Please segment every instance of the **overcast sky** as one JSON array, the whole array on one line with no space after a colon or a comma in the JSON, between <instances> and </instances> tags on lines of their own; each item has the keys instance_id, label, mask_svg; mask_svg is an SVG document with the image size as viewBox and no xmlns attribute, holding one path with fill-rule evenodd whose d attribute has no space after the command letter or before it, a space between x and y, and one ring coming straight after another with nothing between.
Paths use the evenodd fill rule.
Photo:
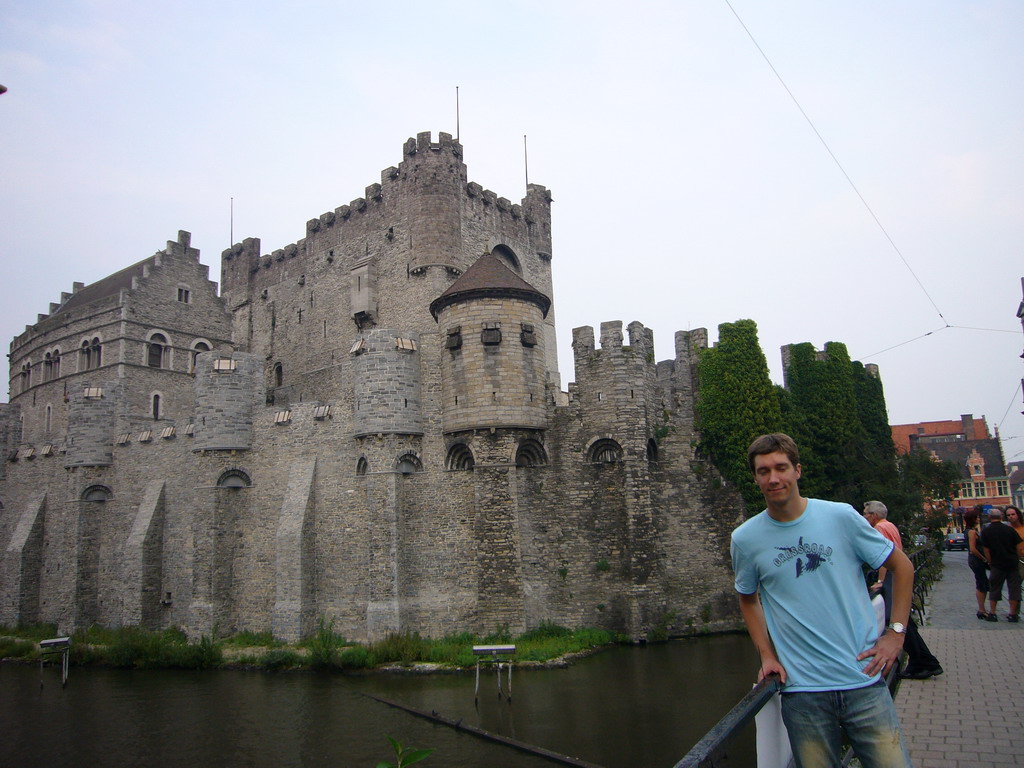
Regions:
<instances>
[{"instance_id":1,"label":"overcast sky","mask_svg":"<svg viewBox=\"0 0 1024 768\"><path fill-rule=\"evenodd\" d=\"M1024 460L1019 320L1024 235L1024 3L1014 0L719 0L617 3L565 0L486 2L323 2L84 0L0 3L0 117L0 337L7 344L76 281L90 283L159 251L184 228L216 280L231 233L230 200L234 198L234 240L259 236L265 254L303 237L306 220L347 203L402 159L402 142L421 131L456 133L455 86L459 86L461 138L470 179L516 202L524 195L523 135L528 135L530 181L548 186L554 198L553 268L563 386L572 379L571 328L609 320L640 321L654 330L658 360L672 357L674 331L720 324L747 317L756 321L774 380L781 383L780 345L844 341L853 358L880 365L891 423L954 419L969 412L1000 428L1007 460Z\"/></svg>"}]
</instances>

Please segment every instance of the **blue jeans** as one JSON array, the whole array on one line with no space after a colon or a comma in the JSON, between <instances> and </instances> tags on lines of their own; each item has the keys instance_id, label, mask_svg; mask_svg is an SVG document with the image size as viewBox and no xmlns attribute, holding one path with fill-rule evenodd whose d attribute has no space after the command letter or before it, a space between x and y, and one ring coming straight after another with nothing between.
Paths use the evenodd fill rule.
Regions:
<instances>
[{"instance_id":1,"label":"blue jeans","mask_svg":"<svg viewBox=\"0 0 1024 768\"><path fill-rule=\"evenodd\" d=\"M883 680L859 689L836 691L782 693L782 713L798 768L838 768L841 764L842 733L846 735L864 768L911 768L911 762L902 738L893 701Z\"/></svg>"}]
</instances>

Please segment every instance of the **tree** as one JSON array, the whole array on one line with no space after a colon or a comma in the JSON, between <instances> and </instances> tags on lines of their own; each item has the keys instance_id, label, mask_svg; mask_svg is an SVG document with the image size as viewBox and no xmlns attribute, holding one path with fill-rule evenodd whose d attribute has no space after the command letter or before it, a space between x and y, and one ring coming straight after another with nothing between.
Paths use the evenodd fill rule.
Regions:
<instances>
[{"instance_id":1,"label":"tree","mask_svg":"<svg viewBox=\"0 0 1024 768\"><path fill-rule=\"evenodd\" d=\"M890 510L889 517L898 526L913 530L928 528L933 535L940 535L948 517L951 500L955 495L954 489L960 478L960 467L953 461L938 461L930 452L923 449L916 449L897 458L898 478L891 501L885 501Z\"/></svg>"},{"instance_id":2,"label":"tree","mask_svg":"<svg viewBox=\"0 0 1024 768\"><path fill-rule=\"evenodd\" d=\"M759 511L763 506L763 499L754 482L746 460L746 451L753 439L762 434L778 431L782 423L779 405L768 371L767 363L758 341L756 324L750 319L719 325L719 342L715 347L701 350L698 362L698 393L696 405L698 427L701 435L700 449L714 464L726 479L734 483L742 494L751 512Z\"/></svg>"},{"instance_id":3,"label":"tree","mask_svg":"<svg viewBox=\"0 0 1024 768\"><path fill-rule=\"evenodd\" d=\"M862 503L860 482L863 478L859 459L865 440L865 431L858 417L858 409L853 380L853 369L845 345L830 341L820 355L809 342L789 346L786 379L789 395L786 411L787 427L801 449L801 460L807 479L801 483L807 493L854 504Z\"/></svg>"}]
</instances>

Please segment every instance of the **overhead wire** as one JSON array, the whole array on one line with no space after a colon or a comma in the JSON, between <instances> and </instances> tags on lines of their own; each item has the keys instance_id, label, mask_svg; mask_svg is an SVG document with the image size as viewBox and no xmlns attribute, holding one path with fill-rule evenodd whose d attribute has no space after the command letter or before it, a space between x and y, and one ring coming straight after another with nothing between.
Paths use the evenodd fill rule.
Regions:
<instances>
[{"instance_id":1,"label":"overhead wire","mask_svg":"<svg viewBox=\"0 0 1024 768\"><path fill-rule=\"evenodd\" d=\"M885 227L841 163L783 78L729 0L724 1L750 39L832 160L835 164L905 267L909 272L942 321L943 326L874 353L868 357L873 357L917 341L949 328L986 332L1007 333L1017 333L1011 330L960 326L950 324L927 289ZM1011 402L999 423L1001 427L1014 403L1022 385L1018 383Z\"/></svg>"},{"instance_id":2,"label":"overhead wire","mask_svg":"<svg viewBox=\"0 0 1024 768\"><path fill-rule=\"evenodd\" d=\"M743 21L729 0L724 0L752 42L814 133L817 138L849 184L867 211L926 297L943 323L948 326L948 322L925 286L856 185L787 84L753 35Z\"/></svg>"}]
</instances>

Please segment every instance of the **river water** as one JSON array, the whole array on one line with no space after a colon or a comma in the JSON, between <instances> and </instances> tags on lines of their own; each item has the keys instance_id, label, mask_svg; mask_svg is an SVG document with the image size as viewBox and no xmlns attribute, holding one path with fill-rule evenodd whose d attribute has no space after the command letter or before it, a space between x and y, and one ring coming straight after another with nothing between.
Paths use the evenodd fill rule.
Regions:
<instances>
[{"instance_id":1,"label":"river water","mask_svg":"<svg viewBox=\"0 0 1024 768\"><path fill-rule=\"evenodd\" d=\"M361 695L371 693L608 768L670 768L751 688L757 665L756 652L744 635L679 640L648 646L615 648L582 660L567 669L513 672L513 702L499 701L494 671L481 673L479 707L475 706L473 674L414 675L378 674L357 676L301 673L138 671L72 667L67 687L62 689L58 668L0 664L0 767L45 766L249 767L374 768L380 760L393 760L385 735L418 748L434 748L423 768L541 768L552 763L413 716ZM752 765L752 733L740 738L732 765Z\"/></svg>"}]
</instances>

